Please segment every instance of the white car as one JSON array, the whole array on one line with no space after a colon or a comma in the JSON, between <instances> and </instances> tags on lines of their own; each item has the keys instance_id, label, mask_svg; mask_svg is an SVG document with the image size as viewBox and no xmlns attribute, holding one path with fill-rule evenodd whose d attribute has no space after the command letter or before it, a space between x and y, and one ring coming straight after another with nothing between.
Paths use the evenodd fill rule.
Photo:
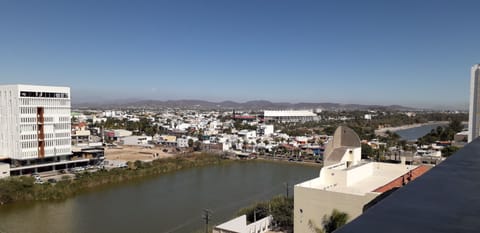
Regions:
<instances>
[{"instance_id":1,"label":"white car","mask_svg":"<svg viewBox=\"0 0 480 233\"><path fill-rule=\"evenodd\" d=\"M38 179L33 183L36 184L43 184L46 182L42 181L44 180Z\"/></svg>"}]
</instances>

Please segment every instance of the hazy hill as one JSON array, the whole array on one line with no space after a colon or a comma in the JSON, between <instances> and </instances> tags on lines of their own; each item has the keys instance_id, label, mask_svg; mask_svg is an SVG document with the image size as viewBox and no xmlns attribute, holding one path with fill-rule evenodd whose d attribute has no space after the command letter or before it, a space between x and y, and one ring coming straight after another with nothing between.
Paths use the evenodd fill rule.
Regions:
<instances>
[{"instance_id":1,"label":"hazy hill","mask_svg":"<svg viewBox=\"0 0 480 233\"><path fill-rule=\"evenodd\" d=\"M120 100L116 101L93 103L74 103L73 108L99 108L103 109L120 108L144 108L148 109L169 108L196 109L202 109L206 110L211 109L217 109L260 110L270 110L293 109L312 109L335 110L369 110L373 109L380 110L397 110L401 111L416 110L415 108L408 107L397 105L384 106L380 105L343 104L335 103L309 103L305 102L297 103L273 102L262 100L247 101L242 103L233 101L214 102L199 100L169 100L165 101L155 100Z\"/></svg>"}]
</instances>

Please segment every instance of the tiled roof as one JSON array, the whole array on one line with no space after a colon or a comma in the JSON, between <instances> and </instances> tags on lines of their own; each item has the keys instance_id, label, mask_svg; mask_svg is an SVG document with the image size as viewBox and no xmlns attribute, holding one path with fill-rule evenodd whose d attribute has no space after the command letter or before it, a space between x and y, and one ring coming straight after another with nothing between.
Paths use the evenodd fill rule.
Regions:
<instances>
[{"instance_id":1,"label":"tiled roof","mask_svg":"<svg viewBox=\"0 0 480 233\"><path fill-rule=\"evenodd\" d=\"M385 185L374 190L372 191L375 192L384 193L394 188L401 187L411 181L419 177L429 170L430 170L431 167L423 165L420 166L401 176L392 181Z\"/></svg>"}]
</instances>

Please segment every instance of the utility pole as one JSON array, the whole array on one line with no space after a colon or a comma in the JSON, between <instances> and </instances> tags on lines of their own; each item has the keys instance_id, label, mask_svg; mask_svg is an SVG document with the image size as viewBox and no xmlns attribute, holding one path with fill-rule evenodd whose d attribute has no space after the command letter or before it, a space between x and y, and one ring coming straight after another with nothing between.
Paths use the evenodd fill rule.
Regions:
<instances>
[{"instance_id":1,"label":"utility pole","mask_svg":"<svg viewBox=\"0 0 480 233\"><path fill-rule=\"evenodd\" d=\"M207 209L202 210L204 211L204 212L203 216L202 216L205 221L206 226L205 233L208 233L208 226L211 215L211 211Z\"/></svg>"}]
</instances>

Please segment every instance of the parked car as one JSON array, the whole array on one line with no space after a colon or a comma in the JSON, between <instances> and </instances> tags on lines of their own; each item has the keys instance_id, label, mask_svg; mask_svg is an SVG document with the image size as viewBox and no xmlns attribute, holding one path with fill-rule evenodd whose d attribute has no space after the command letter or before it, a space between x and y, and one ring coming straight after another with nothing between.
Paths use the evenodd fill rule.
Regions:
<instances>
[{"instance_id":1,"label":"parked car","mask_svg":"<svg viewBox=\"0 0 480 233\"><path fill-rule=\"evenodd\" d=\"M44 184L45 182L43 180L39 179L35 181L34 184Z\"/></svg>"},{"instance_id":2,"label":"parked car","mask_svg":"<svg viewBox=\"0 0 480 233\"><path fill-rule=\"evenodd\" d=\"M35 173L37 172L33 173L30 175L36 179L41 177L40 176L39 173Z\"/></svg>"}]
</instances>

